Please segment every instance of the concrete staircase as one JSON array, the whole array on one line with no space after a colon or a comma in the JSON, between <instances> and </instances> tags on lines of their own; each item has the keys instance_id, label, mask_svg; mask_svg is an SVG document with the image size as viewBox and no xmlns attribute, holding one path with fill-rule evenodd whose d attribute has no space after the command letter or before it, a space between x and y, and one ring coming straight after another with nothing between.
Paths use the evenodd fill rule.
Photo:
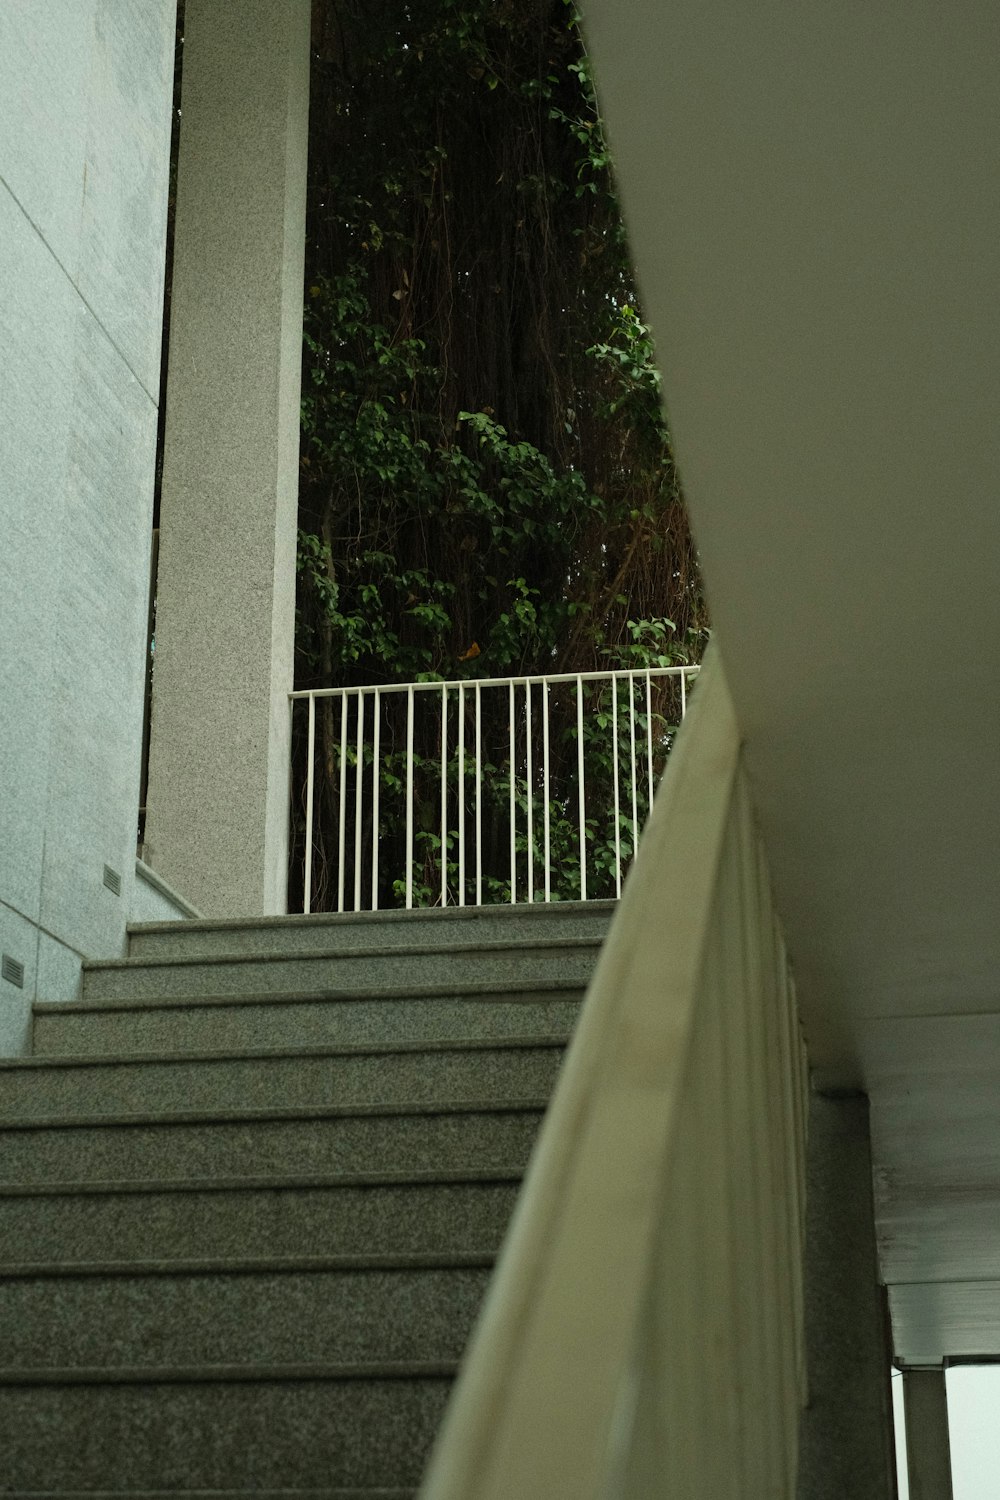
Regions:
<instances>
[{"instance_id":1,"label":"concrete staircase","mask_svg":"<svg viewBox=\"0 0 1000 1500\"><path fill-rule=\"evenodd\" d=\"M33 1057L0 1062L0 1496L105 1497L410 1500L489 1275L611 905L578 906L149 925L133 930L128 959L87 965L81 1002L36 1007Z\"/></svg>"}]
</instances>

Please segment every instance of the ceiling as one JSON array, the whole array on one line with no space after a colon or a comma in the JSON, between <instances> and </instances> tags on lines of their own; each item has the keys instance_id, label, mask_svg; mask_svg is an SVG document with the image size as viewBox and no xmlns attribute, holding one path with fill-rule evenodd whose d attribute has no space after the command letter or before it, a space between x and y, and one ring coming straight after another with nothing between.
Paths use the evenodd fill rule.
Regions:
<instances>
[{"instance_id":1,"label":"ceiling","mask_svg":"<svg viewBox=\"0 0 1000 1500\"><path fill-rule=\"evenodd\" d=\"M782 0L742 8L723 0L588 0L586 22L677 450L789 945L815 1077L821 1086L862 1087L870 1094L882 1274L889 1284L897 1357L912 1364L1000 1352L1000 542L997 247L1000 243L1000 15L992 3L806 6Z\"/></svg>"}]
</instances>

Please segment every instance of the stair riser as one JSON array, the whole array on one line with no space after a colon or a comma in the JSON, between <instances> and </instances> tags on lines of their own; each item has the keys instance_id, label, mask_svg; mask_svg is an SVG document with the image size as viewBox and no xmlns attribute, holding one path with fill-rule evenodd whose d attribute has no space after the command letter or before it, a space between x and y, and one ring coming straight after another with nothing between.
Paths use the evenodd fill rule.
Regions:
<instances>
[{"instance_id":1,"label":"stair riser","mask_svg":"<svg viewBox=\"0 0 1000 1500\"><path fill-rule=\"evenodd\" d=\"M90 1367L223 1365L435 1361L459 1359L486 1287L490 1269L456 1268L410 1270L295 1273L22 1278L0 1283L0 1367Z\"/></svg>"},{"instance_id":2,"label":"stair riser","mask_svg":"<svg viewBox=\"0 0 1000 1500\"><path fill-rule=\"evenodd\" d=\"M317 1487L334 1477L339 1485L405 1486L417 1483L451 1385L447 1379L269 1383L154 1384L135 1386L16 1387L0 1390L0 1441L6 1485L13 1489L112 1489L128 1494L172 1484L190 1488L244 1489Z\"/></svg>"},{"instance_id":3,"label":"stair riser","mask_svg":"<svg viewBox=\"0 0 1000 1500\"><path fill-rule=\"evenodd\" d=\"M312 953L363 946L412 948L440 943L447 933L462 942L534 941L541 937L604 940L615 903L591 903L584 907L556 902L546 907L506 908L407 914L401 913L353 916L318 916L249 924L215 925L199 922L184 922L130 932L129 956L152 959L239 953L249 955Z\"/></svg>"},{"instance_id":4,"label":"stair riser","mask_svg":"<svg viewBox=\"0 0 1000 1500\"><path fill-rule=\"evenodd\" d=\"M217 1257L266 1259L275 1256L394 1254L426 1252L491 1253L498 1247L516 1197L516 1182L351 1187L263 1189L205 1192L194 1190L0 1197L0 1263L22 1262L70 1265L74 1262L187 1259Z\"/></svg>"},{"instance_id":5,"label":"stair riser","mask_svg":"<svg viewBox=\"0 0 1000 1500\"><path fill-rule=\"evenodd\" d=\"M553 1046L488 1050L259 1058L227 1058L170 1062L103 1063L0 1069L0 1120L70 1115L171 1110L276 1108L307 1105L375 1104L390 1100L488 1103L547 1097L554 1081L562 1048Z\"/></svg>"},{"instance_id":6,"label":"stair riser","mask_svg":"<svg viewBox=\"0 0 1000 1500\"><path fill-rule=\"evenodd\" d=\"M505 951L448 951L351 956L346 954L270 960L211 958L203 961L94 965L84 967L83 999L122 998L131 1000L214 995L249 995L317 992L370 986L389 991L396 987L404 993L408 986L490 984L499 989L555 980L585 987L592 974L596 958L596 945L576 945L565 948L537 946Z\"/></svg>"},{"instance_id":7,"label":"stair riser","mask_svg":"<svg viewBox=\"0 0 1000 1500\"><path fill-rule=\"evenodd\" d=\"M541 1118L541 1111L501 1113L382 1116L165 1125L48 1128L0 1131L0 1181L26 1184L126 1180L165 1180L262 1175L459 1169L474 1161L478 1167L521 1169L527 1162Z\"/></svg>"},{"instance_id":8,"label":"stair riser","mask_svg":"<svg viewBox=\"0 0 1000 1500\"><path fill-rule=\"evenodd\" d=\"M472 998L337 1000L270 1003L239 1001L231 1005L157 1007L153 1002L143 1009L46 1013L44 1009L36 1010L34 1024L35 1055L60 1056L134 1052L294 1046L326 1046L557 1034L569 1032L576 1021L582 990L566 995L527 994L512 1001L493 995Z\"/></svg>"}]
</instances>

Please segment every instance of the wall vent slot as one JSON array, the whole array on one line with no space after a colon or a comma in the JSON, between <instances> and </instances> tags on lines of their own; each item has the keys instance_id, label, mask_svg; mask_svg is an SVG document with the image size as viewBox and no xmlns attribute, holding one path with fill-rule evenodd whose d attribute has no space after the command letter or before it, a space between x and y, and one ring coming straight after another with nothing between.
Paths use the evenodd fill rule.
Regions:
<instances>
[{"instance_id":1,"label":"wall vent slot","mask_svg":"<svg viewBox=\"0 0 1000 1500\"><path fill-rule=\"evenodd\" d=\"M103 881L104 885L116 896L120 896L121 892L121 875L106 863L104 866Z\"/></svg>"},{"instance_id":2,"label":"wall vent slot","mask_svg":"<svg viewBox=\"0 0 1000 1500\"><path fill-rule=\"evenodd\" d=\"M18 987L23 989L24 979L24 965L7 954L3 954L0 960L0 975L5 980Z\"/></svg>"}]
</instances>

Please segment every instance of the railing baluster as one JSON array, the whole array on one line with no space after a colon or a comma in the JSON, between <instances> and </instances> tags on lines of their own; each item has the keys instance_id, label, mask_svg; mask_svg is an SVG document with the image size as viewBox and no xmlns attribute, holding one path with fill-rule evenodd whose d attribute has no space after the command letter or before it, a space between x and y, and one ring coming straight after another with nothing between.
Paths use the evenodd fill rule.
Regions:
<instances>
[{"instance_id":1,"label":"railing baluster","mask_svg":"<svg viewBox=\"0 0 1000 1500\"><path fill-rule=\"evenodd\" d=\"M441 904L443 908L447 905L447 710L447 686L443 684L441 691L441 774L440 801L440 844Z\"/></svg>"},{"instance_id":2,"label":"railing baluster","mask_svg":"<svg viewBox=\"0 0 1000 1500\"><path fill-rule=\"evenodd\" d=\"M543 796L545 887L545 903L551 902L551 856L550 776L549 702L550 686L546 678L543 683Z\"/></svg>"},{"instance_id":3,"label":"railing baluster","mask_svg":"<svg viewBox=\"0 0 1000 1500\"><path fill-rule=\"evenodd\" d=\"M465 882L465 718L464 685L460 683L458 691L458 802L457 810L458 824L459 906L464 907L466 903Z\"/></svg>"},{"instance_id":4,"label":"railing baluster","mask_svg":"<svg viewBox=\"0 0 1000 1500\"><path fill-rule=\"evenodd\" d=\"M515 703L514 684L512 680L509 684L509 820L510 836L510 904L516 904L516 833L515 810Z\"/></svg>"},{"instance_id":5,"label":"railing baluster","mask_svg":"<svg viewBox=\"0 0 1000 1500\"><path fill-rule=\"evenodd\" d=\"M629 672L628 676L629 696L631 774L633 842L633 851L638 837L638 762L636 750L636 722L634 673Z\"/></svg>"},{"instance_id":6,"label":"railing baluster","mask_svg":"<svg viewBox=\"0 0 1000 1500\"><path fill-rule=\"evenodd\" d=\"M407 691L406 783L406 849L405 900L406 908L411 910L413 903L413 879L412 875L413 857L413 755L414 733L414 689L411 683Z\"/></svg>"},{"instance_id":7,"label":"railing baluster","mask_svg":"<svg viewBox=\"0 0 1000 1500\"><path fill-rule=\"evenodd\" d=\"M580 852L580 896L582 901L587 901L585 818L585 773L583 727L584 720L583 711L583 680L581 675L577 674L576 681L577 703L578 773L579 830Z\"/></svg>"},{"instance_id":8,"label":"railing baluster","mask_svg":"<svg viewBox=\"0 0 1000 1500\"><path fill-rule=\"evenodd\" d=\"M309 915L311 908L314 799L315 767L315 696L310 692L308 701L306 812L304 883L303 912Z\"/></svg>"},{"instance_id":9,"label":"railing baluster","mask_svg":"<svg viewBox=\"0 0 1000 1500\"><path fill-rule=\"evenodd\" d=\"M621 897L621 841L620 816L619 755L618 722L618 679L613 674L610 681L612 696L612 749L613 771L614 829L616 868L616 896Z\"/></svg>"},{"instance_id":10,"label":"railing baluster","mask_svg":"<svg viewBox=\"0 0 1000 1500\"><path fill-rule=\"evenodd\" d=\"M647 816L647 823L651 813L652 807L654 787L653 723L650 672L647 668L645 675L646 686L647 748L648 774Z\"/></svg>"},{"instance_id":11,"label":"railing baluster","mask_svg":"<svg viewBox=\"0 0 1000 1500\"><path fill-rule=\"evenodd\" d=\"M344 909L345 867L346 797L347 705L347 694L346 690L341 693L341 723L339 793L338 884L338 912L342 913Z\"/></svg>"},{"instance_id":12,"label":"railing baluster","mask_svg":"<svg viewBox=\"0 0 1000 1500\"><path fill-rule=\"evenodd\" d=\"M481 693L479 681L475 686L476 782L475 798L476 820L476 905L482 905L482 739L481 716Z\"/></svg>"},{"instance_id":13,"label":"railing baluster","mask_svg":"<svg viewBox=\"0 0 1000 1500\"><path fill-rule=\"evenodd\" d=\"M354 898L354 912L360 911L361 903L361 860L362 838L363 792L363 768L365 699L364 690L359 690L357 700L357 711L355 801Z\"/></svg>"},{"instance_id":14,"label":"railing baluster","mask_svg":"<svg viewBox=\"0 0 1000 1500\"><path fill-rule=\"evenodd\" d=\"M310 912L316 896L317 823L320 813L320 776L327 772L326 762L317 768L317 698L340 698L339 783L337 818L337 911L343 912L349 898L346 837L348 737L356 754L354 797L354 910L367 901L362 864L368 825L364 820L367 711L366 695L371 695L374 721L371 732L371 910L379 910L382 703L386 693L406 693L405 837L406 873L403 884L407 909L414 906L416 881L417 795L424 815L426 789L423 776L418 789L415 741L417 693L441 693L440 831L441 905L449 901L448 754L449 689L458 689L456 883L458 905L489 901L489 883L500 872L487 865L484 843L484 687L506 688L508 699L510 904L537 899L550 902L561 893L553 877L553 807L551 725L553 683L573 684L576 697L578 832L581 900L595 894L588 888L587 735L584 688L612 689L611 731L614 755L611 795L615 831L613 844L606 833L607 812L601 807L601 839L615 855L615 892L620 894L624 881L626 841L622 829L629 799L622 785L622 705L618 690L623 679L629 684L628 752L631 757L631 819L637 844L640 773L648 778L647 815L652 805L658 740L654 738L653 679L680 678L680 718L686 715L689 682L698 675L697 665L476 680L474 729L466 682L392 684L346 689L305 690L289 694L292 709L297 698L308 698L303 887L303 911ZM525 742L526 899L518 892L518 743L521 727L522 712ZM469 734L475 733L474 808L467 807L467 773L473 769ZM537 830L535 775L540 776L543 830ZM644 704L646 737L645 749L637 742ZM357 698L355 725L350 725L349 697ZM474 877L470 866L473 825L476 848ZM544 859L544 882L537 877L536 856ZM644 692L636 702L636 677L644 678ZM541 708L535 701L535 687L541 689ZM545 849L535 850L536 831ZM524 686L523 710L516 691Z\"/></svg>"},{"instance_id":15,"label":"railing baluster","mask_svg":"<svg viewBox=\"0 0 1000 1500\"><path fill-rule=\"evenodd\" d=\"M527 824L527 901L533 904L534 892L533 807L533 770L532 747L532 704L530 679L525 684L526 724L526 802Z\"/></svg>"},{"instance_id":16,"label":"railing baluster","mask_svg":"<svg viewBox=\"0 0 1000 1500\"><path fill-rule=\"evenodd\" d=\"M373 757L372 761L373 773L372 810L372 885L371 910L378 910L379 821L380 779L381 694L377 686L374 693Z\"/></svg>"}]
</instances>

